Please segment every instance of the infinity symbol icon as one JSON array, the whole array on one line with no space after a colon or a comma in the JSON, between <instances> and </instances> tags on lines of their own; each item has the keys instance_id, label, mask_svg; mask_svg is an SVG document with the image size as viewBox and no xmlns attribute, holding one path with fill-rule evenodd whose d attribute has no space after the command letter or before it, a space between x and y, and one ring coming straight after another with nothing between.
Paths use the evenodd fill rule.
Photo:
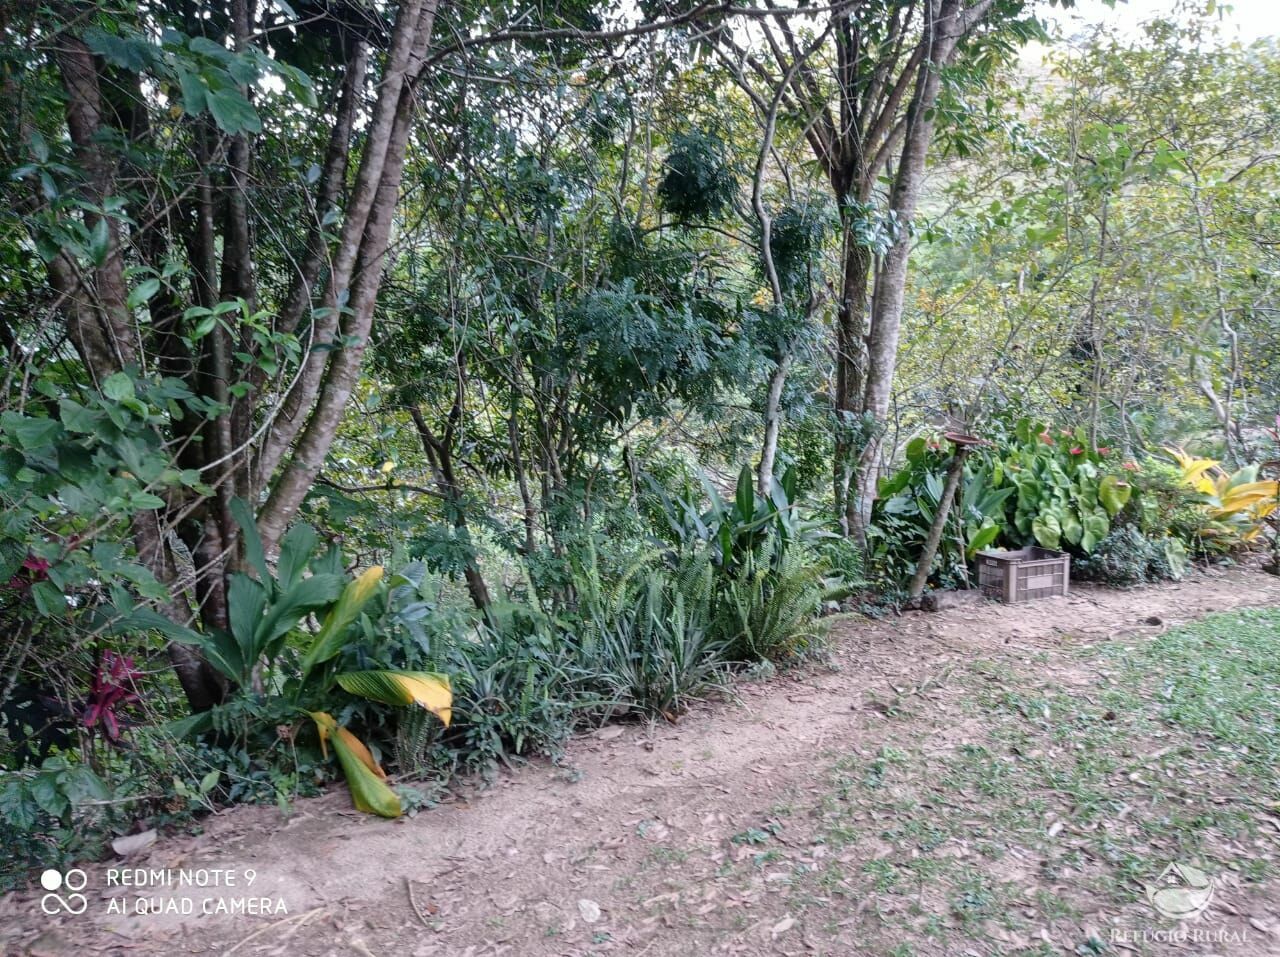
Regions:
<instances>
[{"instance_id":1,"label":"infinity symbol icon","mask_svg":"<svg viewBox=\"0 0 1280 957\"><path fill-rule=\"evenodd\" d=\"M41 898L41 910L47 915L54 915L64 910L71 915L83 914L88 905L86 896L77 892L82 890L87 884L87 875L82 869L74 868L63 874L57 870L50 868L43 872L40 879L41 884L48 892ZM63 888L70 892L66 897L54 892Z\"/></svg>"}]
</instances>

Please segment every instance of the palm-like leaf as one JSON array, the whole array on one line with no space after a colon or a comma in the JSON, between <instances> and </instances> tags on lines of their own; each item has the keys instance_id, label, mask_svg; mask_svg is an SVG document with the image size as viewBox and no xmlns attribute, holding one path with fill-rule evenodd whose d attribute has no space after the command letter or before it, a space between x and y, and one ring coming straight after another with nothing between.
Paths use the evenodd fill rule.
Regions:
<instances>
[{"instance_id":1,"label":"palm-like leaf","mask_svg":"<svg viewBox=\"0 0 1280 957\"><path fill-rule=\"evenodd\" d=\"M341 649L346 629L358 616L366 603L372 598L383 575L383 566L373 566L347 585L337 602L326 617L302 661L304 675L315 666L335 657Z\"/></svg>"},{"instance_id":2,"label":"palm-like leaf","mask_svg":"<svg viewBox=\"0 0 1280 957\"><path fill-rule=\"evenodd\" d=\"M337 675L337 683L348 692L376 701L397 706L418 706L436 715L447 726L451 719L452 693L448 677L439 673L406 671L370 670Z\"/></svg>"},{"instance_id":3,"label":"palm-like leaf","mask_svg":"<svg viewBox=\"0 0 1280 957\"><path fill-rule=\"evenodd\" d=\"M310 712L319 732L323 751L327 755L327 744L332 744L349 786L355 807L360 811L390 818L399 817L402 812L400 798L385 782L385 773L373 758L367 747L353 734L345 728L338 726L332 716L325 712Z\"/></svg>"}]
</instances>

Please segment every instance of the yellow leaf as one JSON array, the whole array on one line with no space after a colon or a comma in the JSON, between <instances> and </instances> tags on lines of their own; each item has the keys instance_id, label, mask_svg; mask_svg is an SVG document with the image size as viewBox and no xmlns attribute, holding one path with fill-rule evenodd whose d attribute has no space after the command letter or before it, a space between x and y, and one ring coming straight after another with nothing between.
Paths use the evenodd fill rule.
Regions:
<instances>
[{"instance_id":1,"label":"yellow leaf","mask_svg":"<svg viewBox=\"0 0 1280 957\"><path fill-rule=\"evenodd\" d=\"M347 729L338 726L330 714L323 712L309 712L319 731L323 752L327 758L326 743L331 741L336 755L343 769L356 808L361 811L391 818L399 816L402 812L399 796L385 783L386 774L372 756L366 745Z\"/></svg>"},{"instance_id":2,"label":"yellow leaf","mask_svg":"<svg viewBox=\"0 0 1280 957\"><path fill-rule=\"evenodd\" d=\"M446 727L450 724L452 694L447 678L438 677L402 676L396 680L403 684L415 703L439 717Z\"/></svg>"},{"instance_id":3,"label":"yellow leaf","mask_svg":"<svg viewBox=\"0 0 1280 957\"><path fill-rule=\"evenodd\" d=\"M322 749L322 755L326 760L328 756L327 743L330 735L337 727L335 719L329 714L325 712L309 712L317 727Z\"/></svg>"},{"instance_id":4,"label":"yellow leaf","mask_svg":"<svg viewBox=\"0 0 1280 957\"><path fill-rule=\"evenodd\" d=\"M350 693L395 706L417 705L437 715L446 726L450 723L452 695L447 676L431 672L380 670L340 673L336 679L341 687Z\"/></svg>"}]
</instances>

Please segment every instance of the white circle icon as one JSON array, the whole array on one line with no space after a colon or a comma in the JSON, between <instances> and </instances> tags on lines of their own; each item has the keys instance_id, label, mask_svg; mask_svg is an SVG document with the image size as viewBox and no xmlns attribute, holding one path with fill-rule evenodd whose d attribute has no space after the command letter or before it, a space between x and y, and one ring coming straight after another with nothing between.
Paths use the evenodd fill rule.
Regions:
<instances>
[{"instance_id":1,"label":"white circle icon","mask_svg":"<svg viewBox=\"0 0 1280 957\"><path fill-rule=\"evenodd\" d=\"M80 893L74 893L84 889L87 884L87 874L83 870L76 868L69 870L65 876L57 870L50 868L41 873L40 885L48 891L41 899L40 905L43 912L48 915L54 915L64 911L74 916L84 913L88 905L87 897ZM71 892L65 897L55 892L64 887Z\"/></svg>"}]
</instances>

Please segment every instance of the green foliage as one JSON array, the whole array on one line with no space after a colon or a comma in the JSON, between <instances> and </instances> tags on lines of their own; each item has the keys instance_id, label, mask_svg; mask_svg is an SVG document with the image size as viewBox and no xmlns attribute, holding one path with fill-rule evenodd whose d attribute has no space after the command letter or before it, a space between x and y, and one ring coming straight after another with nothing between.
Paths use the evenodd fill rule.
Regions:
<instances>
[{"instance_id":1,"label":"green foliage","mask_svg":"<svg viewBox=\"0 0 1280 957\"><path fill-rule=\"evenodd\" d=\"M705 550L686 559L672 571L657 567L643 568L606 591L598 590L584 597L582 633L577 646L577 673L583 681L620 713L633 709L647 716L662 716L673 719L685 710L690 700L724 680L732 647L712 627L714 570Z\"/></svg>"},{"instance_id":2,"label":"green foliage","mask_svg":"<svg viewBox=\"0 0 1280 957\"><path fill-rule=\"evenodd\" d=\"M1098 545L1093 553L1074 562L1071 570L1072 578L1123 587L1181 578L1187 566L1187 549L1178 538L1149 539L1135 526L1126 526L1112 530Z\"/></svg>"},{"instance_id":3,"label":"green foliage","mask_svg":"<svg viewBox=\"0 0 1280 957\"><path fill-rule=\"evenodd\" d=\"M107 835L105 810L101 807L95 808L87 802L106 802L112 797L110 787L89 767L60 755L46 759L38 768L5 773L0 781L0 814L6 822L6 840L0 848L0 889L11 889L27 870L37 867L61 866L98 851Z\"/></svg>"},{"instance_id":4,"label":"green foliage","mask_svg":"<svg viewBox=\"0 0 1280 957\"><path fill-rule=\"evenodd\" d=\"M1003 473L1016 490L1012 510L1012 526L1023 544L1035 543L1052 550L1069 546L1089 555L1111 529L1111 514L1100 497L1101 482L1109 476L1108 495L1114 505L1117 499L1117 488L1125 484L1117 475L1109 471L1111 450L1090 445L1082 428L1051 430L1053 426L1022 418L1014 425L1012 446L1003 457Z\"/></svg>"},{"instance_id":5,"label":"green foliage","mask_svg":"<svg viewBox=\"0 0 1280 957\"><path fill-rule=\"evenodd\" d=\"M776 539L751 556L718 583L712 631L727 643L733 660L787 662L821 650L823 633L815 621L826 587L823 578L824 569L807 550L798 548L784 549Z\"/></svg>"},{"instance_id":6,"label":"green foliage","mask_svg":"<svg viewBox=\"0 0 1280 957\"><path fill-rule=\"evenodd\" d=\"M674 135L665 162L665 171L658 187L658 194L666 210L682 222L703 222L720 218L731 210L739 191L738 178L725 143L716 135L699 129Z\"/></svg>"},{"instance_id":7,"label":"green foliage","mask_svg":"<svg viewBox=\"0 0 1280 957\"><path fill-rule=\"evenodd\" d=\"M783 291L807 294L815 278L815 260L830 227L829 218L822 206L800 205L789 205L772 219L770 234L770 247L774 265ZM762 264L760 270L763 275L767 272Z\"/></svg>"},{"instance_id":8,"label":"green foliage","mask_svg":"<svg viewBox=\"0 0 1280 957\"><path fill-rule=\"evenodd\" d=\"M39 397L22 412L12 409L0 413L0 503L5 517L0 525L0 580L12 581L26 562L39 562L39 570L15 595L24 617L55 619L65 624L90 614L110 594L130 592L154 599L169 594L119 540L136 517L164 507L163 495L169 490L204 487L198 472L176 469L159 432L166 422L198 414L187 387L175 379L150 380L119 373L104 381L102 391L80 392L75 399L57 375L49 372L34 382Z\"/></svg>"},{"instance_id":9,"label":"green foliage","mask_svg":"<svg viewBox=\"0 0 1280 957\"><path fill-rule=\"evenodd\" d=\"M575 660L571 649L547 618L523 608L496 609L489 623L478 626L473 637L462 639L453 646L445 663L455 679L455 717L449 733L441 742L454 756L454 763L463 769L491 774L500 762L509 766L516 757L532 754L556 755L585 708L574 674Z\"/></svg>"}]
</instances>

